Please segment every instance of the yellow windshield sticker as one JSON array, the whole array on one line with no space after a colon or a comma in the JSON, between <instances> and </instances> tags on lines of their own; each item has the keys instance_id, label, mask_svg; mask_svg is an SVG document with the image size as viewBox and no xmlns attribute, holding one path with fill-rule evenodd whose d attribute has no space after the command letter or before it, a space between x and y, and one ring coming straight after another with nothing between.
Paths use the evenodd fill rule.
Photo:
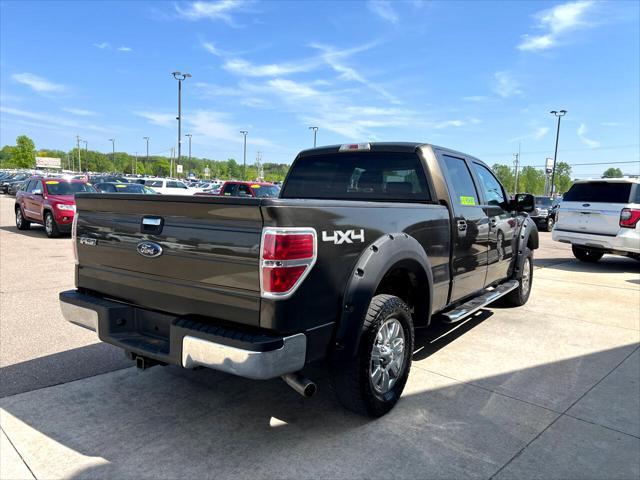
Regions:
<instances>
[{"instance_id":1,"label":"yellow windshield sticker","mask_svg":"<svg viewBox=\"0 0 640 480\"><path fill-rule=\"evenodd\" d=\"M257 189L261 187L261 185L255 184L250 186L252 187L250 188Z\"/></svg>"},{"instance_id":2,"label":"yellow windshield sticker","mask_svg":"<svg viewBox=\"0 0 640 480\"><path fill-rule=\"evenodd\" d=\"M115 187L120 188L126 188L127 185L125 184L116 184Z\"/></svg>"},{"instance_id":3,"label":"yellow windshield sticker","mask_svg":"<svg viewBox=\"0 0 640 480\"><path fill-rule=\"evenodd\" d=\"M471 196L460 196L460 203L463 205L476 205L475 197Z\"/></svg>"},{"instance_id":4,"label":"yellow windshield sticker","mask_svg":"<svg viewBox=\"0 0 640 480\"><path fill-rule=\"evenodd\" d=\"M55 185L60 183L57 181L46 181L46 184L49 185Z\"/></svg>"}]
</instances>

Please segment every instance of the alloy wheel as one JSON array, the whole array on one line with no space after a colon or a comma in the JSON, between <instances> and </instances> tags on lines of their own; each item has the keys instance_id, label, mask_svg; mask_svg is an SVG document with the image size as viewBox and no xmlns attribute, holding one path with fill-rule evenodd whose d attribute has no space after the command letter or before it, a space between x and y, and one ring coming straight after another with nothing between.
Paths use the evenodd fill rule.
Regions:
<instances>
[{"instance_id":1,"label":"alloy wheel","mask_svg":"<svg viewBox=\"0 0 640 480\"><path fill-rule=\"evenodd\" d=\"M405 337L402 325L396 318L389 318L382 324L378 330L371 353L370 380L376 392L383 395L392 389L398 379L402 375L404 364Z\"/></svg>"}]
</instances>

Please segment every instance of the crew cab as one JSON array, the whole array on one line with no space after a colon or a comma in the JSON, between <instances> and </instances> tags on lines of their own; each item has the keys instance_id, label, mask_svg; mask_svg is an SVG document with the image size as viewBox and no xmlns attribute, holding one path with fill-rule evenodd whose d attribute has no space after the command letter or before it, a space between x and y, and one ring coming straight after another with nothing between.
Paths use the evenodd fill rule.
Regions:
<instances>
[{"instance_id":1,"label":"crew cab","mask_svg":"<svg viewBox=\"0 0 640 480\"><path fill-rule=\"evenodd\" d=\"M640 180L632 178L609 178L593 180L577 180L563 197L563 201L557 213L557 220L552 235L553 240L571 244L574 257L585 262L596 262L608 253L632 257L640 260Z\"/></svg>"},{"instance_id":2,"label":"crew cab","mask_svg":"<svg viewBox=\"0 0 640 480\"><path fill-rule=\"evenodd\" d=\"M414 347L414 326L427 326L435 321L458 322L498 299L511 306L523 305L530 296L533 274L533 252L538 246L538 231L526 212L533 210L533 196L521 195L512 201L487 165L472 156L444 148L418 143L367 143L317 148L301 152L293 163L278 198L194 196L190 197L78 194L74 233L77 288L60 294L62 312L68 321L97 332L102 341L121 347L140 369L156 364L174 364L185 368L206 367L253 379L281 378L304 396L315 393L315 383L301 372L306 366L321 363L329 369L338 398L346 408L365 415L381 416L392 408L401 395L409 373Z\"/></svg>"},{"instance_id":3,"label":"crew cab","mask_svg":"<svg viewBox=\"0 0 640 480\"><path fill-rule=\"evenodd\" d=\"M81 180L65 180L60 178L32 177L27 182L16 194L15 211L16 227L20 230L28 230L32 222L44 225L46 235L51 238L70 232L75 215L76 208L74 194L81 192L97 192L92 186Z\"/></svg>"}]
</instances>

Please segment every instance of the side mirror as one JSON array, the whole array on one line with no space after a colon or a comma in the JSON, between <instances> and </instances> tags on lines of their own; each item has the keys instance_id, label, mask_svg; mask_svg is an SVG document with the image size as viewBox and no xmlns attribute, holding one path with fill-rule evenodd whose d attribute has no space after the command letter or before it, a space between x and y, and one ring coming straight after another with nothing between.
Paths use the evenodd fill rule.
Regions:
<instances>
[{"instance_id":1,"label":"side mirror","mask_svg":"<svg viewBox=\"0 0 640 480\"><path fill-rule=\"evenodd\" d=\"M531 213L535 208L535 199L533 195L529 194L516 194L514 202L515 210L519 212L524 212Z\"/></svg>"},{"instance_id":2,"label":"side mirror","mask_svg":"<svg viewBox=\"0 0 640 480\"><path fill-rule=\"evenodd\" d=\"M40 189L36 189L31 192L35 195L42 195L42 190Z\"/></svg>"}]
</instances>

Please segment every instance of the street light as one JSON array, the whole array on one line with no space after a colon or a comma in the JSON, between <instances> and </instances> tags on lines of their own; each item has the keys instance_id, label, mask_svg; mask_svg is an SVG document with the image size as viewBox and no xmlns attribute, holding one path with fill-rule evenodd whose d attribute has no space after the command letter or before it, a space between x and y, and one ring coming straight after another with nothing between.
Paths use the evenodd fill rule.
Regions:
<instances>
[{"instance_id":1,"label":"street light","mask_svg":"<svg viewBox=\"0 0 640 480\"><path fill-rule=\"evenodd\" d=\"M181 158L181 102L182 81L186 80L186 79L191 77L191 74L187 73L184 73L177 71L172 72L173 77L178 81L178 115L176 119L178 120L178 151L177 164L180 164Z\"/></svg>"},{"instance_id":2,"label":"street light","mask_svg":"<svg viewBox=\"0 0 640 480\"><path fill-rule=\"evenodd\" d=\"M247 179L246 178L246 140L248 132L243 130L244 131L240 131L244 138L244 147L243 166L243 180Z\"/></svg>"},{"instance_id":3,"label":"street light","mask_svg":"<svg viewBox=\"0 0 640 480\"><path fill-rule=\"evenodd\" d=\"M149 143L150 137L146 136L142 139L146 141L146 162L148 165L149 161Z\"/></svg>"},{"instance_id":4,"label":"street light","mask_svg":"<svg viewBox=\"0 0 640 480\"><path fill-rule=\"evenodd\" d=\"M192 134L186 134L185 136L189 137L189 147L188 166L188 177L190 177L191 173L191 156L192 138Z\"/></svg>"},{"instance_id":5,"label":"street light","mask_svg":"<svg viewBox=\"0 0 640 480\"><path fill-rule=\"evenodd\" d=\"M309 129L313 131L313 143L314 149L316 146L316 139L318 128L317 126L310 126Z\"/></svg>"},{"instance_id":6,"label":"street light","mask_svg":"<svg viewBox=\"0 0 640 480\"><path fill-rule=\"evenodd\" d=\"M557 129L555 147L553 162L552 175L550 192L552 198L555 192L555 186L554 184L555 180L555 176L557 156L559 138L560 126L561 119L567 112L566 110L554 111L549 112L557 117Z\"/></svg>"},{"instance_id":7,"label":"street light","mask_svg":"<svg viewBox=\"0 0 640 480\"><path fill-rule=\"evenodd\" d=\"M115 169L115 139L109 139L110 142L112 142L112 161Z\"/></svg>"}]
</instances>

